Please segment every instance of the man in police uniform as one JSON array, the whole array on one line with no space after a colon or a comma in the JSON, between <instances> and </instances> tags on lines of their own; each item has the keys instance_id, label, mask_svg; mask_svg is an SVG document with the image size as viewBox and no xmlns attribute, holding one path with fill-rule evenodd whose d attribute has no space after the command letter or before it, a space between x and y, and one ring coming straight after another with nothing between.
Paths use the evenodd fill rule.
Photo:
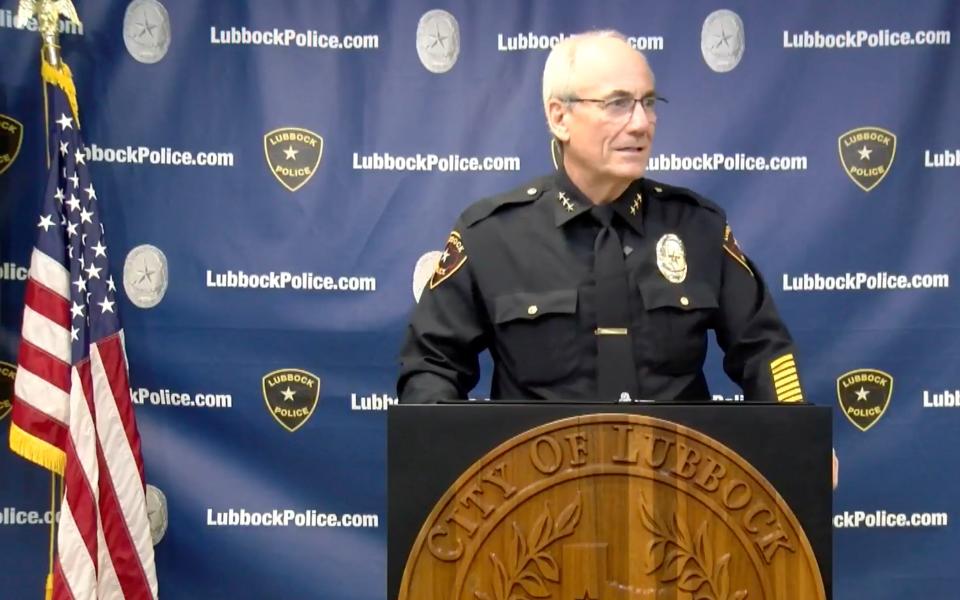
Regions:
<instances>
[{"instance_id":1,"label":"man in police uniform","mask_svg":"<svg viewBox=\"0 0 960 600\"><path fill-rule=\"evenodd\" d=\"M543 103L550 131L563 150L559 171L500 196L481 200L465 210L451 233L438 267L413 315L402 351L398 390L401 403L424 403L466 397L479 379L478 353L488 347L495 362L491 398L561 400L708 400L710 395L702 372L708 329L713 329L725 354L724 370L743 390L747 401L803 401L790 336L757 269L740 251L721 208L691 191L643 178L657 124L655 79L645 57L616 32L592 32L565 40L551 51L543 73Z\"/></svg>"}]
</instances>

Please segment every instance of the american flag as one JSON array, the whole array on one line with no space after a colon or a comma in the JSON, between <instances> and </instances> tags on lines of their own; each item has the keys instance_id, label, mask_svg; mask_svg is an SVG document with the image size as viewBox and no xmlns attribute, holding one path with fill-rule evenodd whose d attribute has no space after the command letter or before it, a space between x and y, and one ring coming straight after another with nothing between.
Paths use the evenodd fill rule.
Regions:
<instances>
[{"instance_id":1,"label":"american flag","mask_svg":"<svg viewBox=\"0 0 960 600\"><path fill-rule=\"evenodd\" d=\"M53 576L53 599L81 600L115 598L138 599L157 598L158 588L145 499L145 482L139 435L130 396L122 330L118 316L116 283L110 273L103 227L100 220L97 194L87 168L71 76L65 64L57 69L44 62L42 69L48 96L49 149L51 157L43 205L36 227L37 236L29 268L11 423L10 444L13 451L64 476Z\"/></svg>"}]
</instances>

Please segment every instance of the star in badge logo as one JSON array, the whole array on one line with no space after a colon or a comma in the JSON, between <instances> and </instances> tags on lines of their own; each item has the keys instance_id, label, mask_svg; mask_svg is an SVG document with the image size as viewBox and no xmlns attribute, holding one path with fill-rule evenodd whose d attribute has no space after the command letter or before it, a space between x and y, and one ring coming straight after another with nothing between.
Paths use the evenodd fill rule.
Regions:
<instances>
[{"instance_id":1,"label":"star in badge logo","mask_svg":"<svg viewBox=\"0 0 960 600\"><path fill-rule=\"evenodd\" d=\"M136 272L141 277L137 280L137 284L145 282L152 283L152 278L154 274L154 271L150 269L150 267L146 260L143 261L142 268Z\"/></svg>"},{"instance_id":2,"label":"star in badge logo","mask_svg":"<svg viewBox=\"0 0 960 600\"><path fill-rule=\"evenodd\" d=\"M441 48L445 49L446 47L445 42L448 38L448 36L444 36L440 30L439 22L435 22L435 33L428 34L428 39L432 40L427 47L432 48L439 46Z\"/></svg>"},{"instance_id":3,"label":"star in badge logo","mask_svg":"<svg viewBox=\"0 0 960 600\"><path fill-rule=\"evenodd\" d=\"M287 385L286 389L280 391L285 401L294 401L295 391L288 386Z\"/></svg>"},{"instance_id":4,"label":"star in badge logo","mask_svg":"<svg viewBox=\"0 0 960 600\"><path fill-rule=\"evenodd\" d=\"M140 28L140 30L137 34L137 38L141 38L145 35L152 39L154 38L153 32L157 25L151 24L147 15L144 12L143 17L143 21L136 23L136 26Z\"/></svg>"},{"instance_id":5,"label":"star in badge logo","mask_svg":"<svg viewBox=\"0 0 960 600\"><path fill-rule=\"evenodd\" d=\"M721 46L730 47L730 41L733 36L726 33L725 29L721 25L720 31L713 36L719 39L718 40L713 47L715 49Z\"/></svg>"},{"instance_id":6,"label":"star in badge logo","mask_svg":"<svg viewBox=\"0 0 960 600\"><path fill-rule=\"evenodd\" d=\"M860 159L866 161L870 160L871 154L873 150L863 146L858 152Z\"/></svg>"},{"instance_id":7,"label":"star in badge logo","mask_svg":"<svg viewBox=\"0 0 960 600\"><path fill-rule=\"evenodd\" d=\"M288 148L283 150L284 155L287 160L296 160L296 156L299 150L294 149L291 144Z\"/></svg>"},{"instance_id":8,"label":"star in badge logo","mask_svg":"<svg viewBox=\"0 0 960 600\"><path fill-rule=\"evenodd\" d=\"M861 386L860 389L855 392L858 401L866 401L870 391Z\"/></svg>"}]
</instances>

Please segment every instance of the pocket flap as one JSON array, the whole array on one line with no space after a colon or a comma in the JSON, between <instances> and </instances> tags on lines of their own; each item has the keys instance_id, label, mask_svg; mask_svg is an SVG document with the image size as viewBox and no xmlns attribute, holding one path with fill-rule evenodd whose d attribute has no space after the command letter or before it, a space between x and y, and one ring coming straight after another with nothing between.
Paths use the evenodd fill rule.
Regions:
<instances>
[{"instance_id":1,"label":"pocket flap","mask_svg":"<svg viewBox=\"0 0 960 600\"><path fill-rule=\"evenodd\" d=\"M572 289L541 292L526 292L504 295L496 298L494 302L494 322L498 324L509 322L515 320L534 320L544 315L555 314L575 314L577 306L577 289Z\"/></svg>"},{"instance_id":2,"label":"pocket flap","mask_svg":"<svg viewBox=\"0 0 960 600\"><path fill-rule=\"evenodd\" d=\"M647 310L669 307L681 310L714 309L718 307L718 302L715 291L707 283L692 281L681 284L673 284L666 281L641 281L639 286L644 305Z\"/></svg>"}]
</instances>

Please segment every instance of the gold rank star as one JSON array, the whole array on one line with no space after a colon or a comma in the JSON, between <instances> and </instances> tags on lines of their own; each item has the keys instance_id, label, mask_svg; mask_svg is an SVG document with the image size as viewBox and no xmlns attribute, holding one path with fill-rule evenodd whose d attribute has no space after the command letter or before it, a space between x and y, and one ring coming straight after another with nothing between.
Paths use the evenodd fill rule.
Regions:
<instances>
[{"instance_id":1,"label":"gold rank star","mask_svg":"<svg viewBox=\"0 0 960 600\"><path fill-rule=\"evenodd\" d=\"M638 192L629 210L631 215L635 217L639 210L642 202L642 195Z\"/></svg>"},{"instance_id":2,"label":"gold rank star","mask_svg":"<svg viewBox=\"0 0 960 600\"><path fill-rule=\"evenodd\" d=\"M566 210L569 212L574 212L575 208L574 204L573 204L565 194L563 191L558 193L558 199Z\"/></svg>"}]
</instances>

